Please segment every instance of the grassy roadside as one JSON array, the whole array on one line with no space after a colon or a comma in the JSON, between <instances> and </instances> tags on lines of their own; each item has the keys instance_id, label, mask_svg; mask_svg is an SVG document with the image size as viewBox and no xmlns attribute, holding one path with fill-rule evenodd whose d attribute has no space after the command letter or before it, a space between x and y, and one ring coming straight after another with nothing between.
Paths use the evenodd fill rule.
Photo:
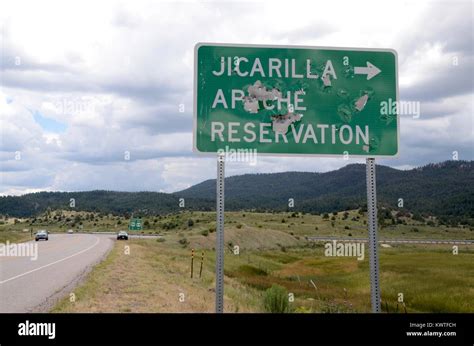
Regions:
<instances>
[{"instance_id":1,"label":"grassy roadside","mask_svg":"<svg viewBox=\"0 0 474 346\"><path fill-rule=\"evenodd\" d=\"M56 305L52 312L214 312L214 273L210 270L214 255L207 252L201 278L199 278L199 259L195 257L194 278L190 279L190 250L181 248L178 242L171 246L165 243L160 243L154 240L131 240L127 242L117 242L109 255L102 263L98 264L88 276L85 283L73 291L76 297L75 302L71 303L69 297L65 298ZM233 279L227 277L226 282L225 310L233 312L254 312L260 301L255 297L259 294L256 290L247 287ZM129 245L129 254L125 253Z\"/></svg>"},{"instance_id":2,"label":"grassy roadside","mask_svg":"<svg viewBox=\"0 0 474 346\"><path fill-rule=\"evenodd\" d=\"M18 243L27 241L32 240L35 238L31 237L30 232L16 231L0 231L0 243L5 243L8 241L11 243Z\"/></svg>"},{"instance_id":3,"label":"grassy roadside","mask_svg":"<svg viewBox=\"0 0 474 346\"><path fill-rule=\"evenodd\" d=\"M327 216L296 213L272 213L226 212L225 227L225 312L263 312L263 299L266 289L277 283L295 296L290 308L296 312L366 312L370 310L370 298L367 247L364 261L359 261L353 257L324 257L324 244L307 241L306 236L329 236L345 238L359 238L367 236L366 216L355 210L331 214ZM53 312L214 312L215 212L182 212L148 220L150 226L139 234L160 233L166 241L160 242L155 239L139 239L117 242L105 261L97 265L87 277L84 283L74 290L75 302L70 302L69 296L54 307ZM452 255L452 245L385 244L380 250L380 273L383 309L392 312L402 310L398 297L401 292L408 312L474 312L474 246L459 246L459 255ZM435 225L403 217L403 224L386 223L379 231L380 238L431 239L474 239L474 233L470 228ZM126 220L117 225L121 218L105 216L98 220L82 215L84 230L102 230L122 228ZM195 249L194 279L190 278L190 250ZM202 279L198 277L201 251L205 252ZM233 252L237 246L239 250L238 256ZM20 223L8 226L19 228Z\"/></svg>"},{"instance_id":4,"label":"grassy roadside","mask_svg":"<svg viewBox=\"0 0 474 346\"><path fill-rule=\"evenodd\" d=\"M214 250L206 249L202 279L198 278L200 258L200 251L196 251L194 277L190 278L190 247L183 248L178 237L169 237L162 244L154 240L135 240L127 242L118 242L106 260L94 268L84 284L75 290L76 302L72 303L66 298L54 308L53 312L214 312ZM263 312L262 302L264 291L273 284L281 285L296 297L291 306L294 312L370 312L370 299L367 248L365 261L344 257L325 257L323 245L310 244L282 249L243 249L236 256L227 248L225 258L225 312ZM383 309L392 312L403 310L400 303L397 309L398 294L403 293L407 312L473 312L474 307L474 249L470 246L459 246L459 255L453 255L449 246L397 245L389 248L380 248L380 262ZM125 245L130 245L130 255L123 254ZM184 301L180 302L180 293L184 293Z\"/></svg>"}]
</instances>

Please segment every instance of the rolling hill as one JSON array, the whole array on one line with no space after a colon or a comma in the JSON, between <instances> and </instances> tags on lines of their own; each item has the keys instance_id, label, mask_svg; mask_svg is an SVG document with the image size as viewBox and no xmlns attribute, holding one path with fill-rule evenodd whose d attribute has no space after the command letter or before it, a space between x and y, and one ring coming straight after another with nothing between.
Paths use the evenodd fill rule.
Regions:
<instances>
[{"instance_id":1,"label":"rolling hill","mask_svg":"<svg viewBox=\"0 0 474 346\"><path fill-rule=\"evenodd\" d=\"M295 204L292 210L317 213L352 209L364 206L366 199L365 164L350 164L340 169L324 173L302 172L291 172L264 174L248 174L226 178L226 210L287 211L289 198L293 198ZM399 199L403 199L403 208L408 211L440 216L474 219L474 161L446 161L409 170L399 170L384 166L377 166L377 190L379 205L397 209ZM215 206L215 179L210 179L177 193L96 191L78 192L43 192L27 194L20 196L8 196L0 197L0 214L16 217L24 217L37 215L49 209L70 209L70 199L75 198L75 210L80 210L119 214L141 213L146 214L161 214L179 211L179 198L185 198L185 210L212 210Z\"/></svg>"},{"instance_id":2,"label":"rolling hill","mask_svg":"<svg viewBox=\"0 0 474 346\"><path fill-rule=\"evenodd\" d=\"M237 209L278 210L287 210L288 198L294 198L296 210L308 212L324 212L357 208L366 203L365 164L350 164L340 169L324 173L289 172L268 174L250 174L226 178L225 184L226 208ZM458 161L447 161L409 170L398 170L385 166L377 166L377 196L380 204L393 208L397 207L399 199L403 198L403 206L410 211L438 215L461 216L474 217L474 162ZM208 180L177 193L177 195L189 198L198 197L208 199L215 198L215 180Z\"/></svg>"}]
</instances>

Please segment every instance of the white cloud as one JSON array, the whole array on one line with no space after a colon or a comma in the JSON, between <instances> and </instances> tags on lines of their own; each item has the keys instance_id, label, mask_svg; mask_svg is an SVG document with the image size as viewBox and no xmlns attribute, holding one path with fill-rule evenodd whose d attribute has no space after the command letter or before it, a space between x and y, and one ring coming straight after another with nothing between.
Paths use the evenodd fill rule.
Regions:
<instances>
[{"instance_id":1,"label":"white cloud","mask_svg":"<svg viewBox=\"0 0 474 346\"><path fill-rule=\"evenodd\" d=\"M400 62L400 86L402 98L421 102L421 119L402 118L402 155L396 160L380 160L384 164L405 167L448 159L453 148L460 148L462 158L473 159L472 82L466 75L473 70L472 36L459 34L472 24L469 10L471 1L453 7L450 3L428 2L333 1L322 3L312 1L170 2L142 1L127 2L109 1L90 2L78 1L15 1L3 1L0 16L3 40L2 90L0 94L2 183L0 194L17 194L40 190L87 190L94 189L176 191L215 176L215 161L211 158L196 157L191 151L193 51L195 42L221 42L363 47L387 47L398 49ZM328 171L349 163L341 159L291 158L259 157L257 166L235 163L227 164L227 175L256 172L278 172L291 170ZM47 131L34 121L31 111L38 111L46 117L65 125L66 129L59 133ZM124 161L124 151L130 151L131 161ZM453 66L453 55L459 58L459 66ZM15 160L16 151L22 152L22 160ZM178 111L183 103L185 112Z\"/></svg>"}]
</instances>

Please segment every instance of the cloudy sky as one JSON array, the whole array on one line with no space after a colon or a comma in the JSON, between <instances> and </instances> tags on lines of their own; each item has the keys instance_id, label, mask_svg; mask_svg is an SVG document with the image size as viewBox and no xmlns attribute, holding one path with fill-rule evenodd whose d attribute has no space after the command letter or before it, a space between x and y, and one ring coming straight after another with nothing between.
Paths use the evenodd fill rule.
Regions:
<instances>
[{"instance_id":1,"label":"cloudy sky","mask_svg":"<svg viewBox=\"0 0 474 346\"><path fill-rule=\"evenodd\" d=\"M173 192L216 176L215 159L199 157L192 153L193 47L198 42L204 42L393 48L398 51L400 94L402 100L420 103L421 116L401 115L401 155L395 159L378 160L382 164L403 169L452 159L454 150L460 159L474 160L473 95L474 50L473 45L473 1L304 1L185 1L181 2L139 1L4 1L0 5L1 52L0 107L1 135L0 146L1 194L21 194L37 191L72 191L98 189L129 191L147 190ZM259 158L257 166L240 163L227 163L227 175L255 172L300 171L326 171L340 168L349 162L338 158Z\"/></svg>"}]
</instances>

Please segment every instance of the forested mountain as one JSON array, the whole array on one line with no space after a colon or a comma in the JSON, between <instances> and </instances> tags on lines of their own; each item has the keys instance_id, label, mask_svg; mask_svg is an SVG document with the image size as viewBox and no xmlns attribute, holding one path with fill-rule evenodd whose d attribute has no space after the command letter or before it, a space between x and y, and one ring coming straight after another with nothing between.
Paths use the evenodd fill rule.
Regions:
<instances>
[{"instance_id":1,"label":"forested mountain","mask_svg":"<svg viewBox=\"0 0 474 346\"><path fill-rule=\"evenodd\" d=\"M260 209L287 210L289 197L295 200L295 209L307 212L323 212L356 208L366 203L366 176L364 164L350 164L338 170L324 173L313 173L291 172L267 174L249 174L227 178L225 182L225 193L227 208L238 209L246 209L255 208ZM409 211L439 215L474 217L474 162L460 161L447 161L442 163L432 164L422 167L403 171L384 166L377 166L376 174L378 203L393 208L398 208L399 199L403 199L403 207ZM176 194L187 197L215 198L215 180L208 180Z\"/></svg>"},{"instance_id":2,"label":"forested mountain","mask_svg":"<svg viewBox=\"0 0 474 346\"><path fill-rule=\"evenodd\" d=\"M327 212L358 208L366 204L366 195L365 164L350 164L340 169L326 173L294 172L263 174L248 174L226 178L225 186L226 210L232 210L283 211L288 209L288 200L294 198L294 211L317 212ZM398 170L384 166L377 166L377 194L379 205L398 209L399 201L403 199L403 209L408 211L433 215L461 218L474 218L474 161L447 161L409 170ZM97 211L118 214L130 213L159 214L180 211L179 198L184 198L185 209L200 210L212 210L215 206L215 179L211 179L176 193L93 191L83 192L43 192L14 197L0 197L0 213L16 217L36 215L48 209L70 209L71 198L75 199L75 210Z\"/></svg>"},{"instance_id":3,"label":"forested mountain","mask_svg":"<svg viewBox=\"0 0 474 346\"><path fill-rule=\"evenodd\" d=\"M14 196L0 197L0 214L7 215L14 217L24 217L38 215L49 209L52 210L58 209L84 211L91 211L124 215L133 213L138 214L158 214L174 212L180 210L179 205L179 199L176 195L164 193L152 192L123 192L96 190L95 191L77 192L42 192L26 194L21 196ZM186 209L201 210L199 209L209 210L214 205L213 201L191 198L187 198L184 205Z\"/></svg>"}]
</instances>

